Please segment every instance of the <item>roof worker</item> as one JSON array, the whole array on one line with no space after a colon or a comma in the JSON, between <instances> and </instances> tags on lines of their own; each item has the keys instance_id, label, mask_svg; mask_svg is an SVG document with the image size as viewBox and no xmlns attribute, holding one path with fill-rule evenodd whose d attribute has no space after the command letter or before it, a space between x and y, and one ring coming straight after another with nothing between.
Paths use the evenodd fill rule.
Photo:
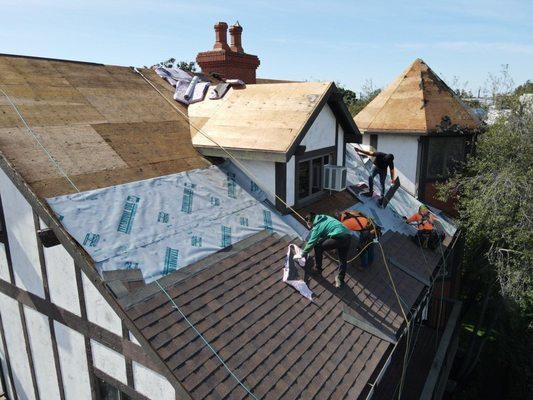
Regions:
<instances>
[{"instance_id":1,"label":"roof worker","mask_svg":"<svg viewBox=\"0 0 533 400\"><path fill-rule=\"evenodd\" d=\"M374 250L373 241L379 234L375 225L372 221L361 212L357 210L350 211L346 210L341 213L338 218L352 233L352 234L358 238L358 246L357 253L361 252L360 256L361 269L363 270L373 263L374 257Z\"/></svg>"},{"instance_id":2,"label":"roof worker","mask_svg":"<svg viewBox=\"0 0 533 400\"><path fill-rule=\"evenodd\" d=\"M351 240L351 236L350 232L341 222L334 218L326 215L317 215L311 212L305 219L310 231L307 242L303 250L302 255L304 258L314 247L315 257L315 266L312 270L313 273L322 274L322 266L323 252L329 250L337 250L339 262L338 274L335 278L335 287L339 288L343 286L347 264L347 258Z\"/></svg>"},{"instance_id":3,"label":"roof worker","mask_svg":"<svg viewBox=\"0 0 533 400\"><path fill-rule=\"evenodd\" d=\"M436 219L427 206L423 204L419 206L418 212L406 219L406 223L417 226L417 234L414 238L415 241L419 246L427 248L435 249L440 238L434 226Z\"/></svg>"},{"instance_id":4,"label":"roof worker","mask_svg":"<svg viewBox=\"0 0 533 400\"><path fill-rule=\"evenodd\" d=\"M387 176L387 168L390 168L391 184L394 184L396 177L396 171L394 165L394 155L386 153L380 152L367 151L362 149L356 148L356 151L361 154L374 158L373 162L374 166L369 177L368 183L369 189L368 193L364 193L365 196L371 197L373 194L374 179L376 175L379 175L380 182L382 191L381 192L381 199L385 196L386 192L385 187L385 183Z\"/></svg>"}]
</instances>

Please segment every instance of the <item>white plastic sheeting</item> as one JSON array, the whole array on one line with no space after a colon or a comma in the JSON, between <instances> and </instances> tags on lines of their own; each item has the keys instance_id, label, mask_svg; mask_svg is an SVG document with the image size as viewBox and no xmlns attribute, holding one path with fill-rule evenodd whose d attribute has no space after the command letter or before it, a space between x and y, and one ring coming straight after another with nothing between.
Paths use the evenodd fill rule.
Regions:
<instances>
[{"instance_id":1,"label":"white plastic sheeting","mask_svg":"<svg viewBox=\"0 0 533 400\"><path fill-rule=\"evenodd\" d=\"M295 270L297 265L293 258L297 254L301 254L301 249L297 246L291 243L288 248L283 271L283 276L282 281L293 287L300 292L300 294L312 301L312 295L313 293L304 281L300 279L293 279L299 275ZM305 258L299 258L300 262L305 266Z\"/></svg>"},{"instance_id":2,"label":"white plastic sheeting","mask_svg":"<svg viewBox=\"0 0 533 400\"><path fill-rule=\"evenodd\" d=\"M390 230L409 235L414 235L417 229L409 225L401 218L404 216L409 217L418 211L419 206L423 204L401 187L395 192L395 194L385 209L378 206L377 201L377 197L371 198L360 196L358 197L361 202L354 205L351 209L356 209L373 218L376 223L386 230ZM353 144L346 144L346 153L347 179L349 185L357 185L361 183L368 184L368 179L372 166L371 161L367 158L366 164L359 154L355 151ZM434 212L438 221L437 228L441 227L449 236L453 236L456 230L456 226L440 213ZM386 179L386 189L390 189L390 178ZM379 191L381 186L374 183Z\"/></svg>"},{"instance_id":3,"label":"white plastic sheeting","mask_svg":"<svg viewBox=\"0 0 533 400\"><path fill-rule=\"evenodd\" d=\"M283 235L295 235L294 231L271 209L261 202L265 196L256 184L249 179L249 190L253 196L236 183L237 170L231 167L226 171L214 166L206 169L196 170L85 192L48 199L48 202L68 231L86 250L94 259L99 270L108 270L140 268L147 283L214 253L255 233L266 230Z\"/></svg>"}]
</instances>

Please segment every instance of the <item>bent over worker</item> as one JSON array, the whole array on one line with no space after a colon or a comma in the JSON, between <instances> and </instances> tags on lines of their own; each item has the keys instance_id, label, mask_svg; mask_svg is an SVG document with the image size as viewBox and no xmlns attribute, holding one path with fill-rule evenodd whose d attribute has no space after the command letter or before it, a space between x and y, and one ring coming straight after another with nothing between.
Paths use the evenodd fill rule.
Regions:
<instances>
[{"instance_id":1,"label":"bent over worker","mask_svg":"<svg viewBox=\"0 0 533 400\"><path fill-rule=\"evenodd\" d=\"M421 204L418 211L406 220L407 223L416 225L417 229L417 234L415 238L415 242L422 247L436 248L439 239L439 236L435 229L434 224L436 220L435 216L430 211L427 206Z\"/></svg>"},{"instance_id":2,"label":"bent over worker","mask_svg":"<svg viewBox=\"0 0 533 400\"><path fill-rule=\"evenodd\" d=\"M357 252L361 252L360 257L361 268L365 269L374 262L374 248L372 242L377 235L376 227L363 213L357 210L350 211L346 210L339 215L339 220L354 234L358 237L359 241Z\"/></svg>"},{"instance_id":3,"label":"bent over worker","mask_svg":"<svg viewBox=\"0 0 533 400\"><path fill-rule=\"evenodd\" d=\"M381 152L366 151L361 149L356 148L357 152L374 158L373 162L374 166L372 170L368 181L369 191L364 195L371 197L373 194L374 179L376 175L379 175L380 182L382 191L381 192L381 197L384 197L386 193L385 186L386 179L387 175L387 168L391 169L390 170L391 180L391 185L394 184L396 177L396 171L394 165L394 156L395 155Z\"/></svg>"},{"instance_id":4,"label":"bent over worker","mask_svg":"<svg viewBox=\"0 0 533 400\"><path fill-rule=\"evenodd\" d=\"M332 250L336 249L339 260L338 274L335 278L335 287L341 287L344 283L345 274L347 266L347 258L350 246L351 237L350 232L341 222L334 218L326 215L316 215L313 212L306 217L307 224L311 231L302 254L305 257L314 247L316 268L312 272L322 274L322 267L323 251Z\"/></svg>"}]
</instances>

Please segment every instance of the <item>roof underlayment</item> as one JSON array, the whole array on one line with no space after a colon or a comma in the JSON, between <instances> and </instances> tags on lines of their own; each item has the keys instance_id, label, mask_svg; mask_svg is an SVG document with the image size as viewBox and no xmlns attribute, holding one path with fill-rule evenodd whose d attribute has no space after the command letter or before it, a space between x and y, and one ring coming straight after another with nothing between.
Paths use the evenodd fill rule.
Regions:
<instances>
[{"instance_id":1,"label":"roof underlayment","mask_svg":"<svg viewBox=\"0 0 533 400\"><path fill-rule=\"evenodd\" d=\"M283 235L297 236L295 232L270 208L259 200L264 197L258 186L249 179L248 189L257 199L236 183L236 175L229 167L224 171L213 165L209 169L196 170L85 192L48 199L49 204L68 231L92 257L100 271L107 271L136 268L141 270L145 281L150 282L229 246L255 233L265 230Z\"/></svg>"}]
</instances>

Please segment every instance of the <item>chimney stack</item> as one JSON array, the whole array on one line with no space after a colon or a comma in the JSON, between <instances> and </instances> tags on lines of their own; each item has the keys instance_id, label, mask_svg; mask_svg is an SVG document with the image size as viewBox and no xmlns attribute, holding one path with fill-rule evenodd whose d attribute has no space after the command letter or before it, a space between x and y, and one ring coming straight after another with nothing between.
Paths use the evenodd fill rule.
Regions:
<instances>
[{"instance_id":1,"label":"chimney stack","mask_svg":"<svg viewBox=\"0 0 533 400\"><path fill-rule=\"evenodd\" d=\"M228 27L227 23L223 22L219 22L214 25L215 35L215 43L213 49L216 50L230 50L230 48L227 43L227 31Z\"/></svg>"},{"instance_id":2,"label":"chimney stack","mask_svg":"<svg viewBox=\"0 0 533 400\"><path fill-rule=\"evenodd\" d=\"M231 48L227 42L227 35L228 25L224 22L219 22L214 25L216 39L213 50L198 53L196 60L201 69L204 74L218 73L227 79L240 79L249 84L256 83L256 70L260 63L259 58L255 55L245 53L242 46L242 41L241 37L243 29L238 22L230 28L231 42Z\"/></svg>"},{"instance_id":3,"label":"chimney stack","mask_svg":"<svg viewBox=\"0 0 533 400\"><path fill-rule=\"evenodd\" d=\"M229 30L231 38L231 45L230 47L232 51L239 53L244 53L244 50L243 50L241 37L243 29L240 25L238 21L237 21L235 25L231 26Z\"/></svg>"}]
</instances>

